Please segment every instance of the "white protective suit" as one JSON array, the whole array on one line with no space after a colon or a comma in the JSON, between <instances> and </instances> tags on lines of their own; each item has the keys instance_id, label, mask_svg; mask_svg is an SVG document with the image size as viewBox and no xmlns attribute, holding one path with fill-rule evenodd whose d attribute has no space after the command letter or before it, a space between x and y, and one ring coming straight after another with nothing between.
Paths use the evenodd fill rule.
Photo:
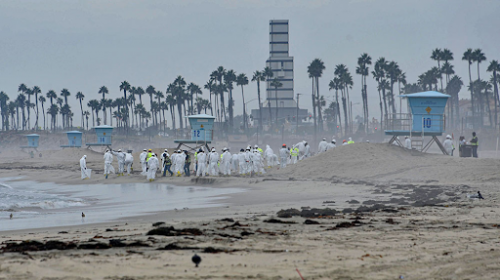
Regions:
<instances>
[{"instance_id":1,"label":"white protective suit","mask_svg":"<svg viewBox=\"0 0 500 280\"><path fill-rule=\"evenodd\" d=\"M104 157L104 175L106 175L106 179L110 172L114 173L114 169L112 165L113 160L113 156L110 151L109 151L105 153L103 159Z\"/></svg>"},{"instance_id":2,"label":"white protective suit","mask_svg":"<svg viewBox=\"0 0 500 280\"><path fill-rule=\"evenodd\" d=\"M263 166L263 162L262 157L259 151L255 150L252 156L253 170L256 174L264 174L265 172Z\"/></svg>"},{"instance_id":3,"label":"white protective suit","mask_svg":"<svg viewBox=\"0 0 500 280\"><path fill-rule=\"evenodd\" d=\"M304 159L310 157L310 146L306 141L304 144L304 151L303 155L301 159Z\"/></svg>"},{"instance_id":4,"label":"white protective suit","mask_svg":"<svg viewBox=\"0 0 500 280\"><path fill-rule=\"evenodd\" d=\"M86 164L86 155L85 155L80 159L81 175L82 180L89 178L90 178L90 169L87 169Z\"/></svg>"},{"instance_id":5,"label":"white protective suit","mask_svg":"<svg viewBox=\"0 0 500 280\"><path fill-rule=\"evenodd\" d=\"M130 175L131 173L132 166L134 159L131 153L126 153L125 158L125 165L127 170L127 174Z\"/></svg>"},{"instance_id":6,"label":"white protective suit","mask_svg":"<svg viewBox=\"0 0 500 280\"><path fill-rule=\"evenodd\" d=\"M239 154L238 152L238 158L239 170L239 174L241 175L245 175L247 172L247 168L246 170L247 164L246 157L246 153L242 151L241 150Z\"/></svg>"},{"instance_id":7,"label":"white protective suit","mask_svg":"<svg viewBox=\"0 0 500 280\"><path fill-rule=\"evenodd\" d=\"M213 151L208 155L209 167L209 175L214 176L218 176L219 171L218 170L218 165L219 155L217 152Z\"/></svg>"},{"instance_id":8,"label":"white protective suit","mask_svg":"<svg viewBox=\"0 0 500 280\"><path fill-rule=\"evenodd\" d=\"M445 149L449 156L450 155L451 157L453 150L453 143L450 135L449 134L446 138L446 139L443 143L443 145Z\"/></svg>"},{"instance_id":9,"label":"white protective suit","mask_svg":"<svg viewBox=\"0 0 500 280\"><path fill-rule=\"evenodd\" d=\"M115 155L117 157L118 165L119 165L118 170L118 174L119 174L123 175L124 171L125 163L125 153L118 151L119 152L112 151L113 155Z\"/></svg>"},{"instance_id":10,"label":"white protective suit","mask_svg":"<svg viewBox=\"0 0 500 280\"><path fill-rule=\"evenodd\" d=\"M223 175L231 175L231 153L227 150L222 154L222 158L221 163L220 165L222 170L221 171Z\"/></svg>"},{"instance_id":11,"label":"white protective suit","mask_svg":"<svg viewBox=\"0 0 500 280\"><path fill-rule=\"evenodd\" d=\"M245 152L245 157L246 163L245 172L246 170L245 174L247 174L251 175L253 169L252 162L252 155L251 151L247 149Z\"/></svg>"},{"instance_id":12,"label":"white protective suit","mask_svg":"<svg viewBox=\"0 0 500 280\"><path fill-rule=\"evenodd\" d=\"M205 176L207 172L206 171L207 155L203 152L198 152L197 156L198 164L198 168L196 172L196 176Z\"/></svg>"},{"instance_id":13,"label":"white protective suit","mask_svg":"<svg viewBox=\"0 0 500 280\"><path fill-rule=\"evenodd\" d=\"M141 175L146 175L147 168L147 164L146 160L147 156L147 151L143 151L140 155L140 161L142 170Z\"/></svg>"},{"instance_id":14,"label":"white protective suit","mask_svg":"<svg viewBox=\"0 0 500 280\"><path fill-rule=\"evenodd\" d=\"M407 137L405 140L405 148L410 150L412 149L411 144L411 139Z\"/></svg>"},{"instance_id":15,"label":"white protective suit","mask_svg":"<svg viewBox=\"0 0 500 280\"><path fill-rule=\"evenodd\" d=\"M327 145L327 150L335 149L336 147L335 143L332 142Z\"/></svg>"},{"instance_id":16,"label":"white protective suit","mask_svg":"<svg viewBox=\"0 0 500 280\"><path fill-rule=\"evenodd\" d=\"M289 158L289 152L287 148L286 147L282 147L279 152L280 154L280 156L281 168L285 168L287 163L287 159Z\"/></svg>"},{"instance_id":17,"label":"white protective suit","mask_svg":"<svg viewBox=\"0 0 500 280\"><path fill-rule=\"evenodd\" d=\"M327 150L328 142L327 144L326 140L323 140L319 143L318 148L318 153L321 153L326 151Z\"/></svg>"},{"instance_id":18,"label":"white protective suit","mask_svg":"<svg viewBox=\"0 0 500 280\"><path fill-rule=\"evenodd\" d=\"M298 161L303 159L303 157L305 150L305 141L302 141L298 143L294 146L297 147L299 149L298 158L297 156L297 161Z\"/></svg>"},{"instance_id":19,"label":"white protective suit","mask_svg":"<svg viewBox=\"0 0 500 280\"><path fill-rule=\"evenodd\" d=\"M175 175L177 174L176 170L178 169L176 169L177 163L177 158L179 154L178 154L176 150L171 156L171 160L172 164L171 166L171 170Z\"/></svg>"},{"instance_id":20,"label":"white protective suit","mask_svg":"<svg viewBox=\"0 0 500 280\"><path fill-rule=\"evenodd\" d=\"M273 158L274 153L272 149L269 145L266 145L266 149L264 153L264 156L267 162L267 166L270 168L276 165L276 162L274 162L274 156Z\"/></svg>"},{"instance_id":21,"label":"white protective suit","mask_svg":"<svg viewBox=\"0 0 500 280\"><path fill-rule=\"evenodd\" d=\"M234 173L238 173L238 154L236 153L234 154L232 154L231 162L232 168L232 170Z\"/></svg>"},{"instance_id":22,"label":"white protective suit","mask_svg":"<svg viewBox=\"0 0 500 280\"><path fill-rule=\"evenodd\" d=\"M186 155L183 153L178 153L176 157L176 164L175 168L176 168L174 172L177 176L180 176L182 174L184 174L184 166L186 158Z\"/></svg>"},{"instance_id":23,"label":"white protective suit","mask_svg":"<svg viewBox=\"0 0 500 280\"><path fill-rule=\"evenodd\" d=\"M157 170L159 166L159 162L156 156L153 155L148 161L148 166L147 179L150 181L154 181Z\"/></svg>"}]
</instances>

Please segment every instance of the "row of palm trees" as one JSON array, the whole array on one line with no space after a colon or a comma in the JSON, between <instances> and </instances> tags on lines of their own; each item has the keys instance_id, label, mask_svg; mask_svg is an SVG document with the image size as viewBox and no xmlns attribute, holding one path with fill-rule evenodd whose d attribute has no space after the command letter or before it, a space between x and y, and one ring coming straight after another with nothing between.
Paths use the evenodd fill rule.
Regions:
<instances>
[{"instance_id":1,"label":"row of palm trees","mask_svg":"<svg viewBox=\"0 0 500 280\"><path fill-rule=\"evenodd\" d=\"M455 74L454 67L451 63L454 54L448 49L436 49L432 51L431 58L437 62L437 66L419 75L416 83L407 83L406 73L401 70L397 62L389 61L382 57L376 60L372 72L369 68L372 63L372 58L365 52L358 58L356 72L361 78L361 93L363 110L362 123L364 128L368 129L369 120L367 78L370 74L377 83L377 89L379 97L380 119L382 123L388 118L395 118L397 113L395 101L395 95L408 94L417 92L434 90L450 95L450 99L447 104L448 116L453 128L460 124L459 93L463 85L461 78ZM309 65L307 71L312 81L312 100L315 132L318 125L322 131L324 119L335 123L341 132L347 133L352 131L352 116L349 90L353 85L353 78L347 66L343 64L335 65L334 77L329 84L329 89L335 91L334 100L323 110L327 104L324 98L319 92L319 81L325 69L324 62L319 59L314 59ZM488 83L480 79L480 63L486 60L484 53L479 49L467 49L461 58L469 63L469 89L471 96L471 107L473 126L484 126L484 119L487 111L490 126L498 128L498 108L500 104L500 98L498 90L500 66L497 60L492 60L486 71L493 73ZM471 68L472 63L477 63L477 79L472 81ZM340 102L344 113L344 124L342 125ZM494 100L494 113L490 108L491 100ZM395 87L397 82L397 92Z\"/></svg>"}]
</instances>

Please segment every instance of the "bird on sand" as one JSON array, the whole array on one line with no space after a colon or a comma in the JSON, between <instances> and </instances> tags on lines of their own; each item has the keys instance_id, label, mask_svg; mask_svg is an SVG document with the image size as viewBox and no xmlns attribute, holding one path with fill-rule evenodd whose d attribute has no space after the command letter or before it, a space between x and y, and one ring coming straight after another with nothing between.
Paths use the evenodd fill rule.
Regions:
<instances>
[{"instance_id":1,"label":"bird on sand","mask_svg":"<svg viewBox=\"0 0 500 280\"><path fill-rule=\"evenodd\" d=\"M85 215L82 211L82 218L85 218Z\"/></svg>"},{"instance_id":2,"label":"bird on sand","mask_svg":"<svg viewBox=\"0 0 500 280\"><path fill-rule=\"evenodd\" d=\"M10 219L14 218L13 217L13 214L11 212L10 214Z\"/></svg>"},{"instance_id":3,"label":"bird on sand","mask_svg":"<svg viewBox=\"0 0 500 280\"><path fill-rule=\"evenodd\" d=\"M201 257L196 254L192 257L193 264L194 263L195 263L195 267L199 267L198 266L201 261Z\"/></svg>"}]
</instances>

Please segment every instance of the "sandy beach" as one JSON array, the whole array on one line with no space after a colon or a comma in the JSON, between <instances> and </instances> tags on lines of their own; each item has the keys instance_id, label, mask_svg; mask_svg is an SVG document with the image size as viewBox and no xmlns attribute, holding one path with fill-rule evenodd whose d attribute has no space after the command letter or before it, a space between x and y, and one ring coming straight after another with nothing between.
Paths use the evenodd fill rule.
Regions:
<instances>
[{"instance_id":1,"label":"sandy beach","mask_svg":"<svg viewBox=\"0 0 500 280\"><path fill-rule=\"evenodd\" d=\"M499 240L500 220L498 205L499 160L491 158L461 158L430 154L415 154L393 145L361 143L342 147L307 159L284 169L273 168L264 175L250 178L230 177L189 178L159 177L154 184L175 186L179 188L200 187L222 191L214 205L207 208L188 207L192 202L173 208L156 208L152 213L131 205L130 210L142 214L103 219L99 215L109 209L97 195L97 204L68 208L68 212L75 212L75 224L52 227L28 227L18 230L5 230L1 227L18 219L15 210L13 220L9 218L10 211L0 211L0 279L301 279L299 273L306 279L497 279L500 268L498 261L500 254ZM104 178L102 154L82 149L68 149L46 152L39 158L19 157L19 153L4 151L0 160L0 178L10 178L7 183L37 182L54 184L47 192L67 192L66 196L77 197L82 191L71 193L71 186L76 190L87 185L98 185L103 188L127 184L145 184L147 179L139 175ZM87 165L94 171L92 179L81 181L78 160L84 153L88 155ZM195 253L203 257L200 267L196 269L190 259ZM467 198L480 190L485 200ZM224 194L223 189L241 191ZM134 153L137 167L139 155ZM85 211L85 219L79 214Z\"/></svg>"}]
</instances>

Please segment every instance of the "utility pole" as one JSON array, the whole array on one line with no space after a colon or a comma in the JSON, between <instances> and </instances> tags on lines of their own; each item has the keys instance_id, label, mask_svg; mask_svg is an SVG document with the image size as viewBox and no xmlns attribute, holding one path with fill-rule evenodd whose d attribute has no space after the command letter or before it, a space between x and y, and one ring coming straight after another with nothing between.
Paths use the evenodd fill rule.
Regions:
<instances>
[{"instance_id":1,"label":"utility pole","mask_svg":"<svg viewBox=\"0 0 500 280\"><path fill-rule=\"evenodd\" d=\"M301 94L302 93L297 93L297 107L296 112L297 110L296 117L296 134L298 134L298 130L299 116L299 97Z\"/></svg>"}]
</instances>

